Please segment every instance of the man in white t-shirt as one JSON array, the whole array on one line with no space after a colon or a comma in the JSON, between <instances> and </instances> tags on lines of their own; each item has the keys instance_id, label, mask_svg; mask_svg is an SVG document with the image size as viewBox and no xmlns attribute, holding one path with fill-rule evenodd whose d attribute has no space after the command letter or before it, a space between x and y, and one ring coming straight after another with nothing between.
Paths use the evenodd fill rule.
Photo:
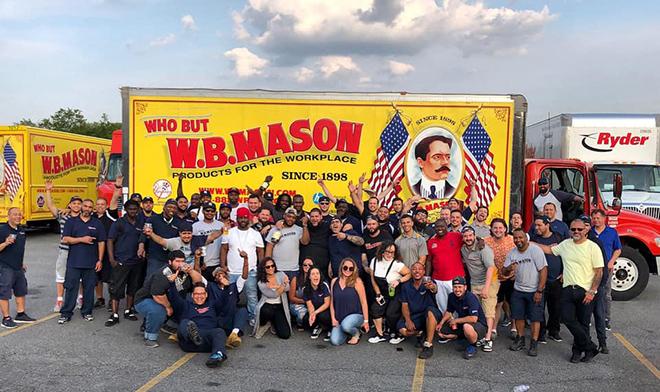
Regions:
<instances>
[{"instance_id":1,"label":"man in white t-shirt","mask_svg":"<svg viewBox=\"0 0 660 392\"><path fill-rule=\"evenodd\" d=\"M155 243L170 251L181 250L185 256L185 262L193 269L198 270L198 258L200 252L194 253L192 251L192 244L193 232L192 225L188 222L182 220L179 224L179 236L171 238L164 238L150 231L145 233L146 236L151 238Z\"/></svg>"},{"instance_id":2,"label":"man in white t-shirt","mask_svg":"<svg viewBox=\"0 0 660 392\"><path fill-rule=\"evenodd\" d=\"M215 220L216 208L215 203L209 202L201 205L201 211L200 220L196 222L192 225L193 233L193 250L201 246L206 246L206 250L203 262L201 266L202 274L208 281L213 281L214 277L211 272L220 265L220 253L222 241L219 237L223 230L224 223ZM213 241L207 241L211 235Z\"/></svg>"},{"instance_id":3,"label":"man in white t-shirt","mask_svg":"<svg viewBox=\"0 0 660 392\"><path fill-rule=\"evenodd\" d=\"M248 277L245 282L244 291L247 297L248 319L252 327L254 325L255 317L255 309L258 302L256 270L258 261L264 258L264 244L260 233L250 227L249 216L250 213L247 207L239 207L236 214L237 226L230 229L226 235L222 239L222 246L220 254L220 265L229 270L229 283L235 283L242 274L244 260L240 254L242 250L248 254Z\"/></svg>"},{"instance_id":4,"label":"man in white t-shirt","mask_svg":"<svg viewBox=\"0 0 660 392\"><path fill-rule=\"evenodd\" d=\"M551 203L555 205L556 209L556 213L555 217L560 221L563 221L562 204L574 201L584 202L584 198L580 196L554 189L550 189L549 181L547 177L541 177L538 181L538 188L539 192L534 199L534 208L535 214L542 212L546 203Z\"/></svg>"}]
</instances>

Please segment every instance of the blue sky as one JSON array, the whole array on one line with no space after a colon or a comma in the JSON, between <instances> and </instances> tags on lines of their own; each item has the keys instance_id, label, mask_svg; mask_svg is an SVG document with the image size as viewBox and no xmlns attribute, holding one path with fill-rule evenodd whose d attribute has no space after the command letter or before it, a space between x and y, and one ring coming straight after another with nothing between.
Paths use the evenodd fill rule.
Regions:
<instances>
[{"instance_id":1,"label":"blue sky","mask_svg":"<svg viewBox=\"0 0 660 392\"><path fill-rule=\"evenodd\" d=\"M655 20L660 4L646 1L542 0L475 1L467 0L357 0L232 0L228 1L104 0L0 0L0 103L0 124L11 124L23 118L42 119L62 107L80 108L90 121L107 112L112 121L120 121L121 105L120 86L155 87L253 88L300 90L394 91L450 93L522 93L529 100L529 123L562 112L659 112L660 79L656 71L660 56L660 28Z\"/></svg>"}]
</instances>

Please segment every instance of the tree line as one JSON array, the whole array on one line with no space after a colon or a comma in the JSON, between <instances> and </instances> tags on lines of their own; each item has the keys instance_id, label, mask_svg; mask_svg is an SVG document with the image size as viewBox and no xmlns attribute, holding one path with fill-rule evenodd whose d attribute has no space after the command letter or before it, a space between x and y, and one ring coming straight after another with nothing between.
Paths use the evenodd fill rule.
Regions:
<instances>
[{"instance_id":1,"label":"tree line","mask_svg":"<svg viewBox=\"0 0 660 392\"><path fill-rule=\"evenodd\" d=\"M69 108L61 108L49 117L36 122L30 119L23 119L15 125L23 125L59 131L96 137L108 139L112 139L112 133L116 130L122 127L121 123L109 121L107 114L103 113L99 121L88 121L84 116L81 110Z\"/></svg>"}]
</instances>

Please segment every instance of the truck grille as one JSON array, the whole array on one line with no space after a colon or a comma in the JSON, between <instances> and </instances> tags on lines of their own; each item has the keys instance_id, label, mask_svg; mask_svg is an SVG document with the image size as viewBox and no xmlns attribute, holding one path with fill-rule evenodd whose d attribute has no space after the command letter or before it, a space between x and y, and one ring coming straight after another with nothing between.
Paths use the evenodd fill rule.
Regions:
<instances>
[{"instance_id":1,"label":"truck grille","mask_svg":"<svg viewBox=\"0 0 660 392\"><path fill-rule=\"evenodd\" d=\"M629 210L647 215L655 219L659 219L660 221L660 207L651 206L649 207L645 207L641 209L639 207L635 206L623 206L624 209L628 209Z\"/></svg>"}]
</instances>

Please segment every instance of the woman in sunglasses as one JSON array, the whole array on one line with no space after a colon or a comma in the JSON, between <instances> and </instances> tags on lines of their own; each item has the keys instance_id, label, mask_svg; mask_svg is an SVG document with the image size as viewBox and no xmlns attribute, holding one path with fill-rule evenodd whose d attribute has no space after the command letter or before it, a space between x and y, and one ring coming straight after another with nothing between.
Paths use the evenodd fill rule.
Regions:
<instances>
[{"instance_id":1,"label":"woman in sunglasses","mask_svg":"<svg viewBox=\"0 0 660 392\"><path fill-rule=\"evenodd\" d=\"M332 324L330 310L330 290L328 284L322 278L322 274L319 268L315 267L311 267L309 271L308 278L303 289L303 298L306 304L309 324L312 328L311 339L317 339L323 330L328 331L326 338L323 340L330 341L330 331Z\"/></svg>"},{"instance_id":2,"label":"woman in sunglasses","mask_svg":"<svg viewBox=\"0 0 660 392\"><path fill-rule=\"evenodd\" d=\"M298 274L292 278L288 295L290 306L290 311L296 318L297 329L301 332L304 331L304 326L307 315L307 308L303 296L303 290L308 279L308 275L310 270L314 264L313 260L310 258L305 258L302 263L302 267L298 272Z\"/></svg>"},{"instance_id":3,"label":"woman in sunglasses","mask_svg":"<svg viewBox=\"0 0 660 392\"><path fill-rule=\"evenodd\" d=\"M259 340L270 327L279 338L288 339L292 332L288 301L286 292L289 291L289 278L282 272L278 271L274 260L270 257L266 257L257 265L257 275L258 287L262 295L260 300L255 310L255 318L256 322L254 327L253 334Z\"/></svg>"},{"instance_id":4,"label":"woman in sunglasses","mask_svg":"<svg viewBox=\"0 0 660 392\"><path fill-rule=\"evenodd\" d=\"M354 260L350 258L345 258L340 263L338 276L332 280L331 289L332 304L331 308L331 315L333 328L330 336L331 344L337 346L342 344L348 339L347 344L354 345L359 342L360 334L360 325L365 333L369 331L368 309L363 281L358 276L358 272L356 264Z\"/></svg>"}]
</instances>

